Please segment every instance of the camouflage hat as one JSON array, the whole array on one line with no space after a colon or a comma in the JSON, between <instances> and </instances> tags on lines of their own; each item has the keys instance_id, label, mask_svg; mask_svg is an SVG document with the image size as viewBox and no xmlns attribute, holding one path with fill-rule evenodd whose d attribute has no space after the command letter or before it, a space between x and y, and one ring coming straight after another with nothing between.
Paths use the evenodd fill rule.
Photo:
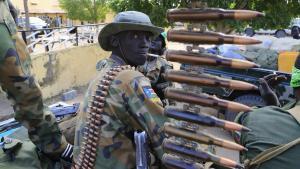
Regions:
<instances>
[{"instance_id":1,"label":"camouflage hat","mask_svg":"<svg viewBox=\"0 0 300 169\"><path fill-rule=\"evenodd\" d=\"M152 33L154 37L158 36L163 30L162 28L154 26L151 22L150 18L145 14L140 12L134 11L127 11L125 12L121 12L115 17L113 22L106 25L100 32L98 37L98 41L100 45L103 49L107 51L111 51L112 50L112 46L110 45L109 40L111 36L123 31L128 31L132 30L139 31L147 31Z\"/></svg>"},{"instance_id":2,"label":"camouflage hat","mask_svg":"<svg viewBox=\"0 0 300 169\"><path fill-rule=\"evenodd\" d=\"M300 87L300 53L297 57L295 64L292 71L292 75L290 84L293 88Z\"/></svg>"}]
</instances>

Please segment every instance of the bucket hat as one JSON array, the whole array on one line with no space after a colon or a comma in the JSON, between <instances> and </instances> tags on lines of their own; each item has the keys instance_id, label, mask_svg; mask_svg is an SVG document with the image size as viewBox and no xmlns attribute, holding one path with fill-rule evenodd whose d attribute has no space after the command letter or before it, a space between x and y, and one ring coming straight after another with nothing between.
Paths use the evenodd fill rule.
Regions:
<instances>
[{"instance_id":1,"label":"bucket hat","mask_svg":"<svg viewBox=\"0 0 300 169\"><path fill-rule=\"evenodd\" d=\"M124 31L144 31L151 32L153 36L154 37L158 36L163 30L163 28L157 27L152 24L150 18L145 14L141 12L133 11L124 11L126 12L122 12L118 13L113 22L108 24L104 27L102 29L99 34L98 39L98 41L101 47L102 48L107 51L111 51L112 47L109 42L111 36Z\"/></svg>"}]
</instances>

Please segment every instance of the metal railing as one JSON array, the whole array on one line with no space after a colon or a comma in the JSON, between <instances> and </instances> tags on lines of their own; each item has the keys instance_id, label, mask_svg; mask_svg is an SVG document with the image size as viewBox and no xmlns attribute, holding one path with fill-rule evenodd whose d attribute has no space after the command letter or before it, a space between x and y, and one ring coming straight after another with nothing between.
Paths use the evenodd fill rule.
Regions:
<instances>
[{"instance_id":1,"label":"metal railing","mask_svg":"<svg viewBox=\"0 0 300 169\"><path fill-rule=\"evenodd\" d=\"M92 24L90 25L84 25L68 27L52 28L38 29L26 31L22 30L19 31L27 45L30 52L35 53L41 53L68 48L74 46L78 46L85 45L91 43L98 43L98 34L105 24Z\"/></svg>"}]
</instances>

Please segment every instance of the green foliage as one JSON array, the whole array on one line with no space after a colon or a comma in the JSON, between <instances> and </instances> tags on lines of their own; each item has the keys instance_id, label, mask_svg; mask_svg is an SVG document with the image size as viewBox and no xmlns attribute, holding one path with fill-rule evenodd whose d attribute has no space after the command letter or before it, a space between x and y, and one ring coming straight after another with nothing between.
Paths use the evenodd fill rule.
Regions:
<instances>
[{"instance_id":1,"label":"green foliage","mask_svg":"<svg viewBox=\"0 0 300 169\"><path fill-rule=\"evenodd\" d=\"M228 27L238 29L237 31L242 31L245 26L249 25L255 28L266 28L270 29L287 28L289 25L291 19L300 15L300 0L202 0L202 2L206 2L209 7L221 8L228 9L240 9L255 10L266 13L266 17L262 18L256 19L252 21L243 22L239 21L226 21L215 23L210 24L210 27L222 27ZM190 0L110 0L109 3L110 7L116 12L124 11L129 10L135 10L143 12L149 15L153 23L156 25L165 27L170 25L165 18L167 9L179 7L186 7L190 4Z\"/></svg>"},{"instance_id":2,"label":"green foliage","mask_svg":"<svg viewBox=\"0 0 300 169\"><path fill-rule=\"evenodd\" d=\"M78 20L83 21L87 21L95 23L100 20L104 20L105 18L106 13L110 10L109 9L107 6L106 0L59 0L60 5L63 9L67 11L67 14L70 19Z\"/></svg>"},{"instance_id":3,"label":"green foliage","mask_svg":"<svg viewBox=\"0 0 300 169\"><path fill-rule=\"evenodd\" d=\"M182 7L186 6L187 2L186 1L178 0L110 0L109 6L116 12L126 11L130 10L134 10L138 11L143 12L149 15L152 22L156 25L164 27L168 26L169 24L166 19L166 11L169 9L178 7Z\"/></svg>"}]
</instances>

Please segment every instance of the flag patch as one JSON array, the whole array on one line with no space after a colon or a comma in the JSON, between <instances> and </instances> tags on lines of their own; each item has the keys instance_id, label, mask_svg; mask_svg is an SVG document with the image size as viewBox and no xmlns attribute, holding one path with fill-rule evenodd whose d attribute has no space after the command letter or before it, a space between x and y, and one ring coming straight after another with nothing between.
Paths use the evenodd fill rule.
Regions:
<instances>
[{"instance_id":1,"label":"flag patch","mask_svg":"<svg viewBox=\"0 0 300 169\"><path fill-rule=\"evenodd\" d=\"M160 100L157 95L154 91L150 86L145 86L144 88L143 86L143 90L146 97L147 98L155 102L160 101Z\"/></svg>"},{"instance_id":2,"label":"flag patch","mask_svg":"<svg viewBox=\"0 0 300 169\"><path fill-rule=\"evenodd\" d=\"M153 89L149 86L145 86L144 88L143 86L143 90L147 98L153 98L157 97L157 96Z\"/></svg>"}]
</instances>

